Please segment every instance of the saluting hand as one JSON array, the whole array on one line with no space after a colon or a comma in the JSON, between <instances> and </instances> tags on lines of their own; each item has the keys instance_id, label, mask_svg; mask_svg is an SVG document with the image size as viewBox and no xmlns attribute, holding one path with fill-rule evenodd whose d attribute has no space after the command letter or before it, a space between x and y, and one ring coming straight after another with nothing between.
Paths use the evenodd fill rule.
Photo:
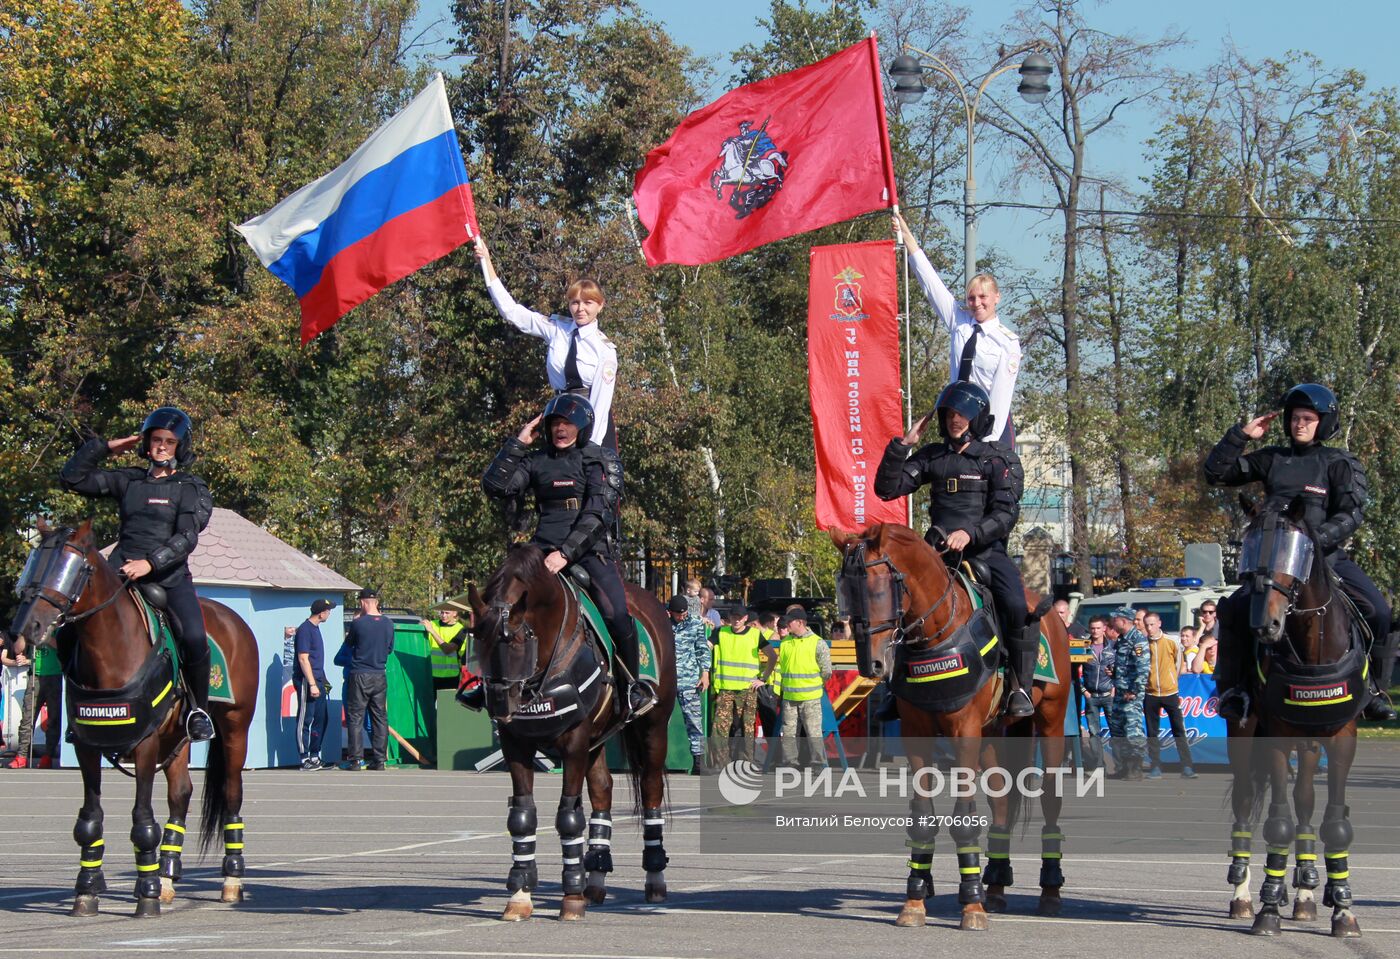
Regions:
<instances>
[{"instance_id":1,"label":"saluting hand","mask_svg":"<svg viewBox=\"0 0 1400 959\"><path fill-rule=\"evenodd\" d=\"M904 436L901 441L905 446L913 446L917 445L923 432L933 416L935 412L931 411L915 422L908 432Z\"/></svg>"},{"instance_id":2,"label":"saluting hand","mask_svg":"<svg viewBox=\"0 0 1400 959\"><path fill-rule=\"evenodd\" d=\"M1244 433L1252 439L1260 439L1264 436L1273 420L1280 416L1279 412L1275 411L1263 415L1252 420L1242 428Z\"/></svg>"},{"instance_id":3,"label":"saluting hand","mask_svg":"<svg viewBox=\"0 0 1400 959\"><path fill-rule=\"evenodd\" d=\"M119 454L135 449L139 443L141 438L139 434L135 434L124 438L109 440L107 444L110 453Z\"/></svg>"},{"instance_id":4,"label":"saluting hand","mask_svg":"<svg viewBox=\"0 0 1400 959\"><path fill-rule=\"evenodd\" d=\"M523 427L517 437L520 442L525 445L530 445L536 440L536 431L542 421L543 413L530 421Z\"/></svg>"}]
</instances>

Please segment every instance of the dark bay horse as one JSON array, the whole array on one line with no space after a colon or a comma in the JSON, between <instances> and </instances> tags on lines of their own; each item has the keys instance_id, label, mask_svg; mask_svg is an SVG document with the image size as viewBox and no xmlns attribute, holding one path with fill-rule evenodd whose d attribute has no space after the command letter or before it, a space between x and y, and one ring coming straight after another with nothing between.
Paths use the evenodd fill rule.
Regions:
<instances>
[{"instance_id":1,"label":"dark bay horse","mask_svg":"<svg viewBox=\"0 0 1400 959\"><path fill-rule=\"evenodd\" d=\"M559 754L563 763L562 796L555 820L563 851L563 896L560 919L583 919L587 902L601 903L606 895L606 874L612 870L611 843L612 778L604 750L607 739L619 733L629 764L636 813L642 815L646 902L665 901L663 815L668 727L676 696L674 641L669 617L655 596L631 584L625 585L629 611L646 626L655 641L658 702L651 710L621 728L620 684L584 627L579 601L543 564L543 551L530 544L512 546L503 565L486 584L484 597L472 583L468 593L475 617L474 639L490 712L498 719L498 732L514 786L507 822L512 839L513 863L506 883L511 896L501 919L515 921L529 918L533 911L532 895L538 884L533 762L538 748ZM591 809L586 850L581 792L586 778Z\"/></svg>"},{"instance_id":2,"label":"dark bay horse","mask_svg":"<svg viewBox=\"0 0 1400 959\"><path fill-rule=\"evenodd\" d=\"M68 683L70 708L80 711L72 727L84 785L84 800L73 832L81 850L72 916L97 915L100 894L105 891L101 765L103 756L129 755L136 781L131 837L137 860L136 916L158 916L161 902L174 901L174 883L182 877L181 855L192 788L181 706L168 682L175 672L151 645L146 612L121 575L97 551L89 519L76 528L40 529L43 536L21 579L21 603L11 631L33 643L56 642ZM207 630L224 650L234 704L212 702L210 712L218 734L209 749L204 785L201 853L222 833L224 843L222 902L241 901L243 871L242 772L259 683L258 653L254 636L240 617L222 604L200 599ZM151 803L157 768L165 768L169 817L163 832L157 825ZM75 692L97 704L86 718L73 701ZM137 741L121 742L124 733L159 721Z\"/></svg>"},{"instance_id":3,"label":"dark bay horse","mask_svg":"<svg viewBox=\"0 0 1400 959\"><path fill-rule=\"evenodd\" d=\"M1323 902L1334 907L1331 934L1342 939L1360 937L1360 927L1351 907L1347 852L1353 836L1346 803L1346 783L1357 749L1356 717L1366 703L1366 649L1352 642L1353 617L1313 531L1304 522L1305 507L1301 497L1286 505L1268 501L1261 508L1242 496L1241 502L1250 520L1243 537L1240 568L1246 582L1238 593L1220 606L1222 626L1234 640L1237 654L1247 656L1243 673L1250 688L1251 706L1243 722L1228 724L1228 747L1233 777L1231 801L1234 820L1228 881L1235 888L1229 911L1232 919L1255 916L1249 892L1249 857L1252 825L1259 817L1268 791L1268 814L1263 833L1267 845L1266 876L1252 934L1271 936L1281 933L1280 908L1287 904L1284 883L1290 843L1296 845L1294 920L1315 921L1318 912L1313 892L1320 883L1315 849L1318 838L1324 843L1327 880ZM1319 829L1313 831L1314 783L1323 749L1327 756L1327 802ZM1298 759L1291 819L1288 803L1289 756L1296 749ZM1257 655L1246 654L1257 645Z\"/></svg>"},{"instance_id":4,"label":"dark bay horse","mask_svg":"<svg viewBox=\"0 0 1400 959\"><path fill-rule=\"evenodd\" d=\"M841 589L848 603L862 676L890 680L900 666L957 637L974 617L974 602L934 548L907 526L886 523L872 526L859 535L832 530L832 540L843 553ZM1062 767L1065 756L1064 722L1070 695L1068 636L1058 616L1042 619L1056 673L1065 681L1052 685L1036 682L1033 693L1034 716L1011 722L999 712L1004 683L995 674L960 708L935 712L900 697L898 705L902 736L911 769L933 764L933 737L947 737L954 750L956 766L979 771L997 766L1016 774L1030 765L1035 743L1031 733L1039 734L1045 768ZM986 872L978 882L980 849L974 797L958 798L952 810L958 824L949 828L957 847L962 930L986 930L988 912L1006 909L1005 888L1014 881L1008 847L1021 802L1017 789L992 799ZM931 866L937 827L918 826L919 821L934 822L932 799L917 795L911 802L910 865L905 904L895 923L902 926L924 926L926 919L925 899L932 897ZM1041 800L1043 817L1039 915L1058 916L1063 875L1060 864L1062 836L1058 822L1063 802L1056 777L1047 777ZM1040 598L1027 590L1028 608L1035 608ZM925 659L937 669L940 661L932 652Z\"/></svg>"}]
</instances>

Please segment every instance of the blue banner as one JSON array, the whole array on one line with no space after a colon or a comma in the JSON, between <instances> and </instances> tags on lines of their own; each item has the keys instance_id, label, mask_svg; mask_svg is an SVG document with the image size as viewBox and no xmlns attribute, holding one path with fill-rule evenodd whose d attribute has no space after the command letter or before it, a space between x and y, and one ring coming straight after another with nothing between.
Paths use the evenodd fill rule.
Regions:
<instances>
[{"instance_id":1,"label":"blue banner","mask_svg":"<svg viewBox=\"0 0 1400 959\"><path fill-rule=\"evenodd\" d=\"M1216 687L1213 677L1208 675L1186 674L1179 678L1179 694L1187 740L1194 765L1217 764L1228 764L1226 740L1228 724L1216 714ZM1159 721L1159 736L1161 741L1163 762L1178 762L1177 748L1166 716L1163 712Z\"/></svg>"}]
</instances>

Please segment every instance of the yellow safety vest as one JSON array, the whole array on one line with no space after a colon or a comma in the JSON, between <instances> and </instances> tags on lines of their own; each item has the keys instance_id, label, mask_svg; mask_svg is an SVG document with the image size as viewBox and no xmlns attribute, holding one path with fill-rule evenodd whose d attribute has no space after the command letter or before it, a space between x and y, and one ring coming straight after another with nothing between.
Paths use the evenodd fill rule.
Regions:
<instances>
[{"instance_id":1,"label":"yellow safety vest","mask_svg":"<svg viewBox=\"0 0 1400 959\"><path fill-rule=\"evenodd\" d=\"M453 643L464 628L464 624L460 622L450 625L445 625L438 621L431 621L431 627L437 632L436 637L431 629L427 632L431 650L431 670L433 678L456 678L459 674L461 661L458 656L446 650L444 646ZM438 644L440 636L442 645Z\"/></svg>"},{"instance_id":2,"label":"yellow safety vest","mask_svg":"<svg viewBox=\"0 0 1400 959\"><path fill-rule=\"evenodd\" d=\"M778 669L781 674L781 695L784 700L796 702L816 700L822 696L824 688L816 652L820 639L814 632L804 636L787 636L779 647Z\"/></svg>"},{"instance_id":3,"label":"yellow safety vest","mask_svg":"<svg viewBox=\"0 0 1400 959\"><path fill-rule=\"evenodd\" d=\"M736 691L748 689L752 682L759 677L760 659L758 643L762 637L758 627L751 628L743 633L736 633L728 626L719 630L714 651L714 663L713 676L715 688L720 691Z\"/></svg>"}]
</instances>

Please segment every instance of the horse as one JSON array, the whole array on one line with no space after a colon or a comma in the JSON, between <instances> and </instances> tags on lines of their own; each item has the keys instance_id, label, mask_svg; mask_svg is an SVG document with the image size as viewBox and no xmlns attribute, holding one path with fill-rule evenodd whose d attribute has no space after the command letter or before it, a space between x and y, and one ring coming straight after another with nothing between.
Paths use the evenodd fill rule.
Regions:
<instances>
[{"instance_id":1,"label":"horse","mask_svg":"<svg viewBox=\"0 0 1400 959\"><path fill-rule=\"evenodd\" d=\"M70 719L85 790L73 834L81 850L72 916L96 916L101 892L106 892L101 785L103 755L136 780L131 836L137 865L135 916L159 916L161 903L174 902L175 884L181 879L186 817L193 792L179 694L173 688L176 670L159 642L152 644L146 609L125 578L97 551L90 518L74 529L39 527L43 539L32 553L20 581L20 603L11 632L34 643L55 643L66 673ZM200 599L207 631L224 650L233 702L212 702L210 711L217 735L209 750L202 803L201 855L221 833L224 840L222 902L241 902L243 890L242 772L259 683L258 651L252 632L239 616L222 604ZM151 804L156 770L165 769L169 816L163 831L157 825ZM130 757L134 773L119 765L123 754Z\"/></svg>"},{"instance_id":2,"label":"horse","mask_svg":"<svg viewBox=\"0 0 1400 959\"><path fill-rule=\"evenodd\" d=\"M1315 846L1318 837L1324 842L1327 879L1323 902L1334 907L1331 935L1351 939L1361 935L1348 878L1347 851L1353 836L1344 792L1357 747L1356 717L1367 700L1365 647L1352 641L1354 619L1339 583L1325 561L1314 531L1304 522L1305 504L1300 496L1288 503L1266 502L1262 507L1241 496L1249 522L1242 537L1241 570L1245 585L1220 607L1222 626L1234 635L1238 654L1258 644L1258 654L1245 659L1243 674L1253 690L1244 721L1229 724L1227 745L1232 775L1231 803L1233 815L1231 862L1226 880L1234 887L1230 918L1254 918L1251 934L1273 936L1281 932L1280 910L1286 903L1284 884L1290 842L1296 848L1294 921L1314 921L1318 914L1313 890L1320 884ZM1268 816L1263 825L1267 856L1260 911L1255 916L1249 890L1250 832L1262 809L1266 787L1269 792ZM1323 749L1327 755L1328 800L1319 830L1312 829L1315 777ZM1297 822L1289 818L1287 790L1290 752L1299 753L1292 803Z\"/></svg>"},{"instance_id":3,"label":"horse","mask_svg":"<svg viewBox=\"0 0 1400 959\"><path fill-rule=\"evenodd\" d=\"M716 199L723 199L723 186L734 186L772 184L771 193L782 185L788 164L788 153L770 150L761 154L754 154L761 131L738 134L725 140L718 154L722 159L719 168L712 172L710 183L716 194Z\"/></svg>"},{"instance_id":4,"label":"horse","mask_svg":"<svg viewBox=\"0 0 1400 959\"><path fill-rule=\"evenodd\" d=\"M628 762L636 815L643 817L645 900L652 904L666 900L663 802L669 720L677 697L673 637L669 616L655 596L631 584L626 585L628 608L655 640L658 701L648 712L622 725L626 684L615 680L604 653L590 638L578 595L544 567L544 552L529 543L511 547L501 568L486 583L484 595L471 583L468 596L475 616L473 635L489 711L497 720L499 737L514 787L507 822L512 841L513 862L506 881L510 897L501 917L506 922L530 918L538 877L535 852L537 817L533 794L535 754L541 748L563 757L562 794L555 821L563 852L562 920L582 920L588 903L599 904L606 898L606 874L612 870L611 843L612 778L603 748L612 734L619 733ZM581 791L586 777L591 809L586 854Z\"/></svg>"},{"instance_id":5,"label":"horse","mask_svg":"<svg viewBox=\"0 0 1400 959\"><path fill-rule=\"evenodd\" d=\"M907 526L883 522L856 535L832 529L831 538L844 557L838 584L851 618L861 676L874 679L899 679L898 671L916 660L933 675L958 676L967 669L980 669L992 643L978 638L969 655L945 655L947 641L962 642L963 630L985 619L935 548ZM1030 765L1034 732L1039 734L1046 768L1063 766L1065 755L1064 722L1070 694L1068 636L1058 616L1042 619L1056 673L1065 680L1057 685L1035 684L1032 697L1035 713L1015 722L999 714L1004 683L993 673L961 707L935 712L903 698L897 700L902 736L911 769L930 766L932 736L952 737L956 766L977 771L997 766L1016 774ZM950 834L957 845L962 930L987 930L989 913L1006 910L1005 888L1014 882L1008 847L1021 802L1015 789L990 800L993 817L988 833L988 866L979 883L979 830L972 796L957 799ZM932 896L931 865L938 828L930 797L917 796L911 801L910 854L905 903L895 925L924 926L926 919L925 900ZM1062 835L1058 822L1063 802L1057 777L1050 777L1040 798L1043 817L1039 915L1058 916L1064 879L1060 863ZM1028 608L1038 609L1039 596L1027 590ZM1022 624L1003 624L1005 629L1018 629ZM982 637L992 635L987 622Z\"/></svg>"}]
</instances>

